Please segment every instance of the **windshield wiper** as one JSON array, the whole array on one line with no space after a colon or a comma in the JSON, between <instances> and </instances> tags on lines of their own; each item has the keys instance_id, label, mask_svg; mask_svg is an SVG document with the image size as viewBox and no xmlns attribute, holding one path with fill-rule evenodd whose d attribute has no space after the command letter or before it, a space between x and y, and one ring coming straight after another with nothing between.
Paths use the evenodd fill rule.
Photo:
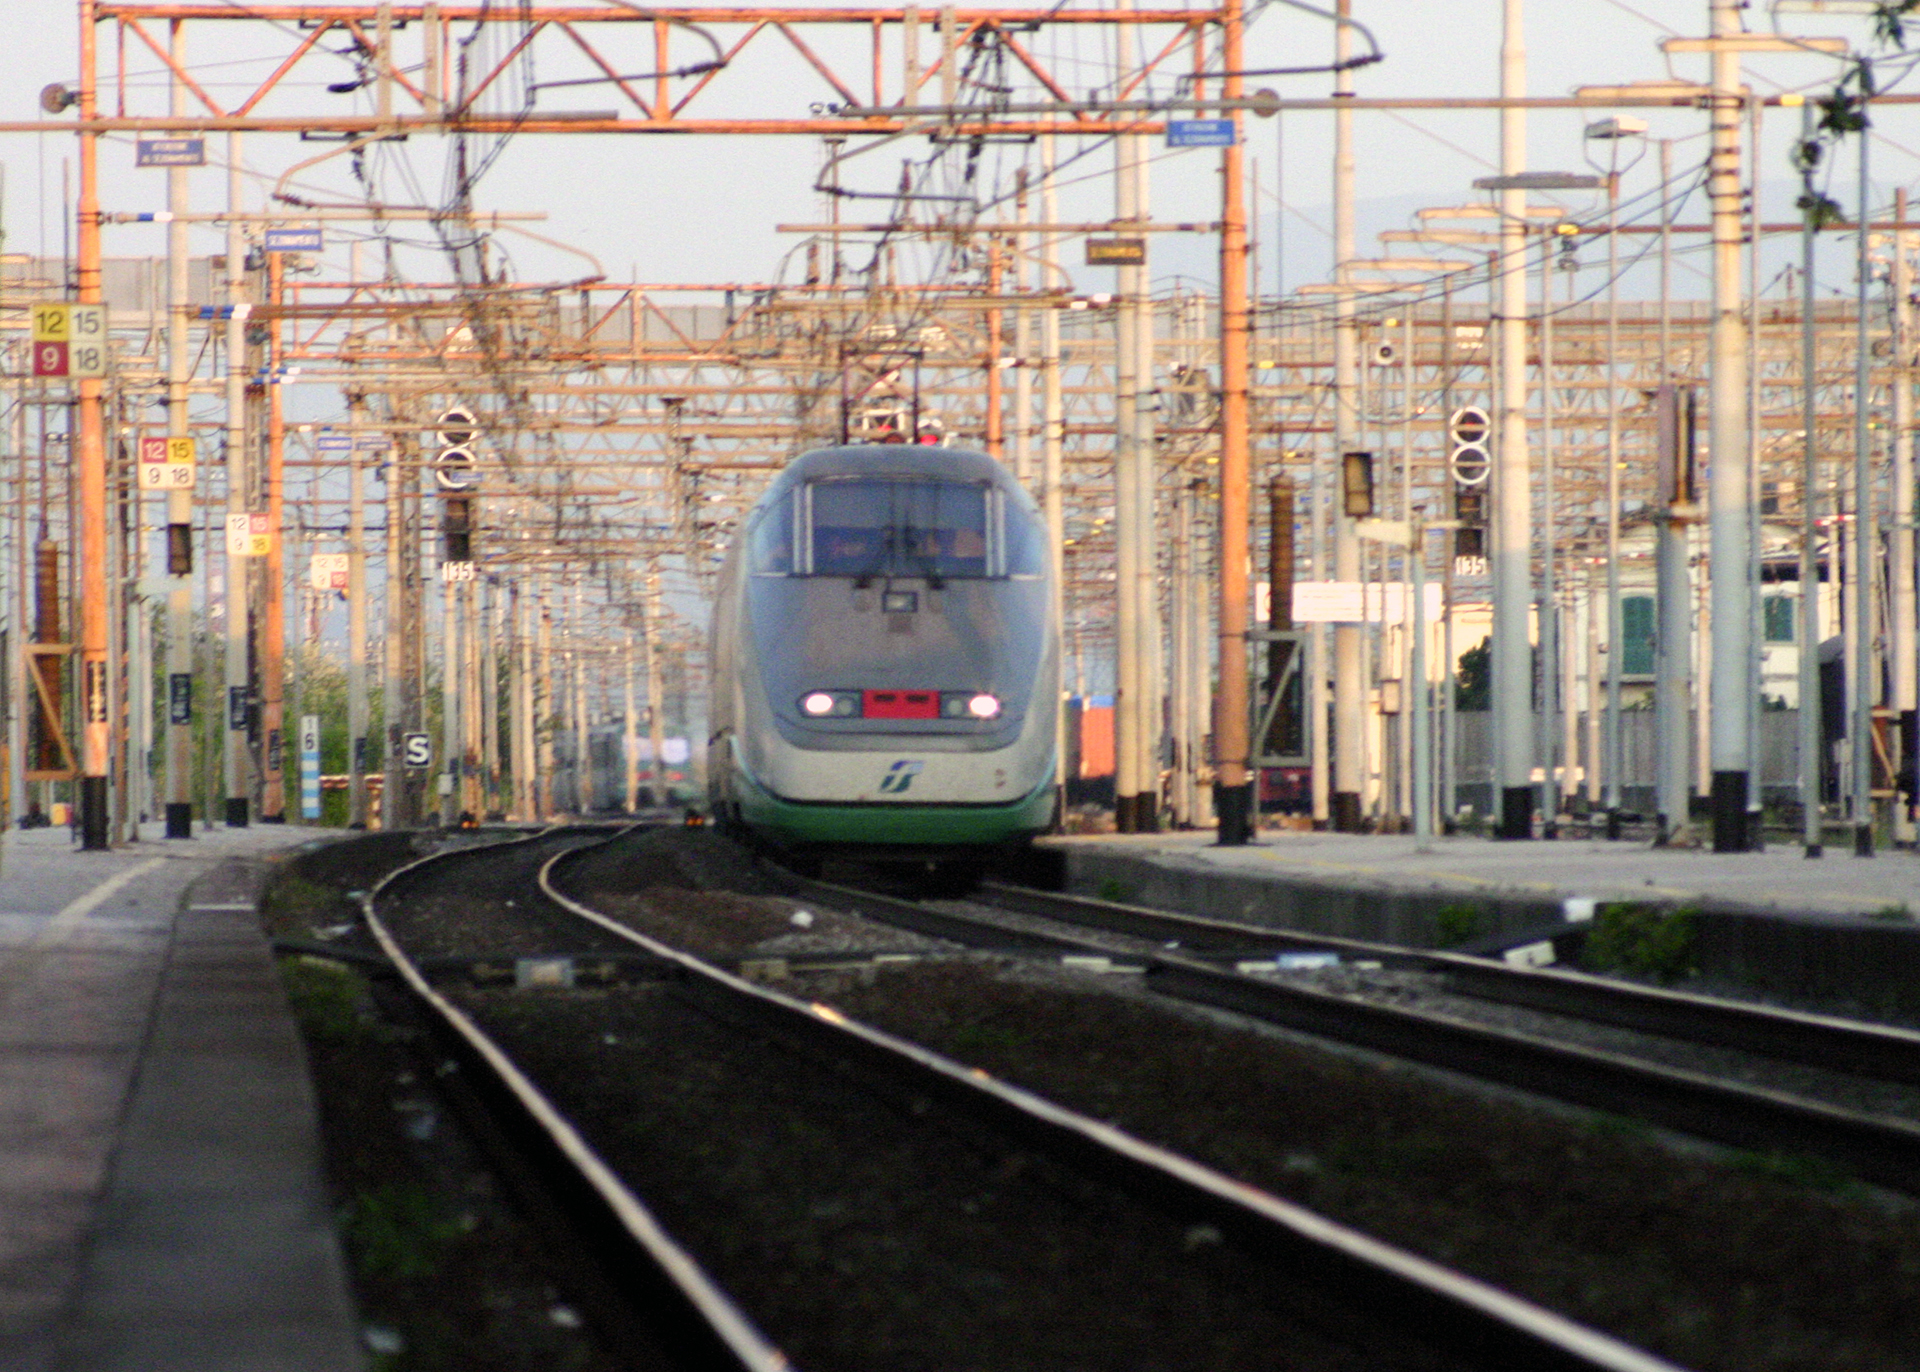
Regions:
<instances>
[{"instance_id":1,"label":"windshield wiper","mask_svg":"<svg viewBox=\"0 0 1920 1372\"><path fill-rule=\"evenodd\" d=\"M907 524L902 531L909 554L908 558L909 564L918 563L922 569L922 574L930 591L937 591L944 588L944 579L940 572L937 553L915 553L911 551L917 547L916 531L913 525ZM938 538L933 534L928 534L929 539Z\"/></svg>"}]
</instances>

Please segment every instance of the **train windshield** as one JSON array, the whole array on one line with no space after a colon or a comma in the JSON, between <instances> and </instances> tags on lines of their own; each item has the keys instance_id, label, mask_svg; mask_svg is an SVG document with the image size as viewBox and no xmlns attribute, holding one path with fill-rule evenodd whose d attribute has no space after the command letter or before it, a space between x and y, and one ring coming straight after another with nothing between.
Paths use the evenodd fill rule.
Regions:
<instances>
[{"instance_id":1,"label":"train windshield","mask_svg":"<svg viewBox=\"0 0 1920 1372\"><path fill-rule=\"evenodd\" d=\"M811 574L860 578L883 576L923 577L932 580L1006 575L998 530L1000 501L986 484L937 481L859 478L813 482L806 488Z\"/></svg>"}]
</instances>

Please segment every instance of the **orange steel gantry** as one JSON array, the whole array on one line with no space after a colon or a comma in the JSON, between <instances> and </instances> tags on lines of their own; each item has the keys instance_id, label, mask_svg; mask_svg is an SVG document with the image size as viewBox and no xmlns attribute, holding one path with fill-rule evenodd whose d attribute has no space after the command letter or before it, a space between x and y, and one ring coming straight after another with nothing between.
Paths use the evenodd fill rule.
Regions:
<instances>
[{"instance_id":1,"label":"orange steel gantry","mask_svg":"<svg viewBox=\"0 0 1920 1372\"><path fill-rule=\"evenodd\" d=\"M333 4L163 3L93 0L94 19L116 25L114 112L95 121L101 131L149 129L364 133L423 131L558 133L604 132L831 135L898 132L911 126L970 133L1109 133L1120 123L1136 131L1158 131L1159 123L1099 109L1131 96L1150 78L1185 57L1198 71L1206 35L1222 21L1217 6L1108 9L933 7L633 7L529 4L512 11L476 4ZM266 78L242 98L221 103L180 64L158 26L230 26L237 21L299 26L284 33L294 41ZM997 49L1030 79L1036 93L1067 107L1043 118L996 116L990 99L976 119L916 118L873 112L847 118L832 108L915 107L929 88L951 104L961 87L960 56L968 47ZM1072 91L1031 37L1046 28L1115 29L1156 29L1149 55L1119 88L1090 96ZM366 62L382 108L370 115L279 114L267 109L314 65L337 59L326 39L345 40ZM817 91L790 93L813 104L809 117L744 118L707 113L711 107L765 97L742 72L770 46L799 56L817 80ZM616 109L578 112L499 108L515 62L535 56L543 70L578 69L582 75L539 83L541 89L588 86L617 94ZM200 107L183 116L139 111L147 87L128 82L129 52L157 60L188 89ZM455 87L452 27L482 23L518 28L518 37L486 67ZM923 67L919 52L923 28L938 45ZM403 61L394 50L402 32L410 54ZM858 56L846 51L849 33L860 39Z\"/></svg>"},{"instance_id":2,"label":"orange steel gantry","mask_svg":"<svg viewBox=\"0 0 1920 1372\"><path fill-rule=\"evenodd\" d=\"M77 91L42 95L50 111L77 105L78 121L0 122L0 131L72 131L80 137L76 279L80 301L99 301L101 256L97 142L106 133L151 131L334 134L363 144L414 133L633 133L970 136L1158 132L1163 126L1152 111L1111 106L1137 97L1155 73L1205 74L1214 33L1222 34L1229 73L1238 61L1240 15L1236 7L1085 10L1054 8L627 8L527 3L508 13L486 5L356 4L147 3L77 0L81 59ZM105 578L107 458L100 382L77 385L75 461L81 574L82 830L87 847L107 845L107 777L120 721L113 720L106 680L109 590ZM1128 76L1109 88L1077 95L1035 38L1046 30L1127 30ZM799 56L818 81L818 98L805 118L708 116L712 105L766 100L766 84L745 73L769 47ZM232 51L235 23L251 23L249 41L289 40L263 82L225 104L194 77L188 52ZM291 108L316 67L346 58L359 74L339 95L367 87L375 97L373 113L321 113ZM1222 279L1244 279L1244 209L1238 205L1238 150L1222 154L1230 195L1223 213ZM540 111L540 90L585 86L616 93L612 110ZM1222 435L1228 479L1245 471L1245 411L1230 382ZM478 71L452 30L493 25L511 35ZM536 53L543 70L578 73L530 85L516 79L515 64ZM147 109L177 83L199 106L181 113ZM1003 82L974 81L962 67L986 53L994 59ZM1058 104L1035 116L1015 108L1009 76L1034 98ZM129 59L143 65L155 58L170 79L152 85L129 78ZM113 66L102 90L100 25L112 24ZM1246 314L1238 300L1226 311L1223 332L1244 331ZM1223 355L1243 356L1242 339L1223 339ZM931 29L933 51L922 64L922 28ZM1238 76L1227 75L1223 96L1239 96ZM927 92L938 92L938 110L927 110Z\"/></svg>"}]
</instances>

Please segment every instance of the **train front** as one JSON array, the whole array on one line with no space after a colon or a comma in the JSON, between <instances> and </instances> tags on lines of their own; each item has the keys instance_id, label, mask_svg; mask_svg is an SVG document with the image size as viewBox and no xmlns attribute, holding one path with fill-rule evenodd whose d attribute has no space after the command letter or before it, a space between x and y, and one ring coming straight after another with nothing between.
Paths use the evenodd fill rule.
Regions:
<instances>
[{"instance_id":1,"label":"train front","mask_svg":"<svg viewBox=\"0 0 1920 1372\"><path fill-rule=\"evenodd\" d=\"M957 450L894 445L829 449L802 456L782 475L749 517L715 640L733 698L716 711L727 817L796 850L911 859L951 857L1024 838L1050 825L1054 800L1058 648L1051 622L1051 562L1043 521L1030 497L990 457Z\"/></svg>"}]
</instances>

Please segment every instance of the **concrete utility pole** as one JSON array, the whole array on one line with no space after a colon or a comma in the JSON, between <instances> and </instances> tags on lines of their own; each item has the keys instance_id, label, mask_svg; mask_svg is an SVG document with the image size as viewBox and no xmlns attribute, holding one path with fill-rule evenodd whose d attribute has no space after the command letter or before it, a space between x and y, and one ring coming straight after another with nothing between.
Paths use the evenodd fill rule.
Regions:
<instances>
[{"instance_id":1,"label":"concrete utility pole","mask_svg":"<svg viewBox=\"0 0 1920 1372\"><path fill-rule=\"evenodd\" d=\"M672 803L666 778L664 688L660 659L659 636L664 620L661 610L658 569L649 568L645 603L647 616L643 626L644 666L647 701L649 740L652 753L652 795L655 805L666 806Z\"/></svg>"},{"instance_id":2,"label":"concrete utility pole","mask_svg":"<svg viewBox=\"0 0 1920 1372\"><path fill-rule=\"evenodd\" d=\"M452 827L457 821L461 796L461 779L464 733L462 721L464 702L464 675L461 651L462 594L465 583L442 581L443 647L442 687L443 767L439 783L441 793L440 818L443 826Z\"/></svg>"},{"instance_id":3,"label":"concrete utility pole","mask_svg":"<svg viewBox=\"0 0 1920 1372\"><path fill-rule=\"evenodd\" d=\"M511 818L524 821L536 818L537 810L532 683L533 635L529 626L534 606L531 594L523 599L519 584L515 583L508 589L511 638L509 649L509 677L512 789Z\"/></svg>"},{"instance_id":4,"label":"concrete utility pole","mask_svg":"<svg viewBox=\"0 0 1920 1372\"><path fill-rule=\"evenodd\" d=\"M1215 714L1217 840L1223 847L1247 844L1253 832L1253 790L1249 769L1248 621L1248 555L1250 476L1248 393L1247 237L1239 110L1227 114L1233 125L1234 143L1222 149L1222 205L1220 251L1220 355L1221 422L1219 538L1219 684ZM1236 101L1243 93L1242 10L1231 3L1221 11L1224 97Z\"/></svg>"},{"instance_id":5,"label":"concrete utility pole","mask_svg":"<svg viewBox=\"0 0 1920 1372\"><path fill-rule=\"evenodd\" d=\"M623 714L622 747L624 770L622 808L630 811L639 809L639 766L634 665L634 635L630 626L624 630L622 659L623 687Z\"/></svg>"},{"instance_id":6,"label":"concrete utility pole","mask_svg":"<svg viewBox=\"0 0 1920 1372\"><path fill-rule=\"evenodd\" d=\"M505 807L501 801L499 785L500 768L499 629L500 589L496 580L488 576L477 583L481 603L478 701L481 715L480 723L481 809L475 812L482 818L490 820L503 817Z\"/></svg>"},{"instance_id":7,"label":"concrete utility pole","mask_svg":"<svg viewBox=\"0 0 1920 1372\"><path fill-rule=\"evenodd\" d=\"M1852 652L1847 674L1850 697L1849 728L1852 764L1852 811L1856 857L1874 856L1874 828L1872 806L1873 710L1877 689L1874 668L1874 570L1879 538L1873 487L1871 421L1870 241L1871 209L1869 168L1870 122L1864 120L1858 139L1858 198L1856 324L1854 491L1854 564L1847 621Z\"/></svg>"},{"instance_id":8,"label":"concrete utility pole","mask_svg":"<svg viewBox=\"0 0 1920 1372\"><path fill-rule=\"evenodd\" d=\"M1014 351L1015 398L1012 428L1013 463L1016 479L1027 489L1032 490L1033 369L1031 365L1032 341L1032 316L1026 299L1032 288L1033 263L1029 235L1023 232L1012 236L1015 267L1014 286L1022 301L1014 313L1015 337ZM1032 218L1027 169L1024 165L1015 169L1016 185L1015 209L1017 222L1028 223Z\"/></svg>"},{"instance_id":9,"label":"concrete utility pole","mask_svg":"<svg viewBox=\"0 0 1920 1372\"><path fill-rule=\"evenodd\" d=\"M1690 527L1699 517L1693 485L1694 411L1692 388L1666 384L1656 394L1661 512L1656 553L1656 589L1657 609L1655 711L1658 842L1666 843L1676 838L1689 823L1689 678L1691 674L1693 605L1688 566Z\"/></svg>"},{"instance_id":10,"label":"concrete utility pole","mask_svg":"<svg viewBox=\"0 0 1920 1372\"><path fill-rule=\"evenodd\" d=\"M1527 431L1525 190L1511 183L1524 169L1526 158L1526 120L1523 108L1502 108L1501 176L1509 183L1500 193L1500 351L1496 406L1496 444L1489 539L1489 563L1493 608L1491 671L1494 776L1499 817L1496 834L1508 840L1532 837L1534 739L1533 735L1531 647L1528 620L1531 578L1530 474ZM1525 94L1525 56L1521 0L1505 0L1501 71L1502 98L1517 98Z\"/></svg>"},{"instance_id":11,"label":"concrete utility pole","mask_svg":"<svg viewBox=\"0 0 1920 1372\"><path fill-rule=\"evenodd\" d=\"M245 277L245 244L241 219L243 185L240 133L227 135L229 220L226 238L226 261L228 308L225 364L227 513L230 520L249 513L245 378L246 322L249 313ZM249 823L250 759L248 754L250 710L248 558L236 556L230 543L225 560L225 752L226 825L245 828Z\"/></svg>"},{"instance_id":12,"label":"concrete utility pole","mask_svg":"<svg viewBox=\"0 0 1920 1372\"><path fill-rule=\"evenodd\" d=\"M193 835L193 616L192 611L193 489L167 491L168 649L167 797L164 828L168 839L190 839ZM190 378L189 345L189 229L184 217L189 208L188 170L182 166L168 169L169 208L174 217L168 226L167 436L172 441L189 437L188 386ZM185 114L186 91L177 74L170 76L170 110L176 115ZM172 29L171 50L175 65L185 69L183 26ZM196 479L203 466L195 464Z\"/></svg>"},{"instance_id":13,"label":"concrete utility pole","mask_svg":"<svg viewBox=\"0 0 1920 1372\"><path fill-rule=\"evenodd\" d=\"M401 495L407 469L402 449L397 442L387 450L383 499L386 564L385 568L383 668L383 715L385 738L381 811L383 831L405 827L410 821L403 753L406 648L405 585L405 503Z\"/></svg>"},{"instance_id":14,"label":"concrete utility pole","mask_svg":"<svg viewBox=\"0 0 1920 1372\"><path fill-rule=\"evenodd\" d=\"M1752 759L1749 701L1751 690L1750 486L1752 457L1748 421L1748 332L1744 318L1740 273L1743 232L1740 175L1740 118L1743 107L1739 53L1728 40L1740 33L1740 0L1711 0L1713 85L1708 183L1712 234L1712 298L1710 324L1710 427L1709 558L1711 659L1710 683L1713 850L1742 853L1751 847L1747 814Z\"/></svg>"},{"instance_id":15,"label":"concrete utility pole","mask_svg":"<svg viewBox=\"0 0 1920 1372\"><path fill-rule=\"evenodd\" d=\"M367 784L369 705L367 686L367 650L365 476L358 422L365 414L364 397L358 392L347 392L349 431L353 445L348 462L348 656L347 671L348 709L349 827L364 828L369 824Z\"/></svg>"},{"instance_id":16,"label":"concrete utility pole","mask_svg":"<svg viewBox=\"0 0 1920 1372\"><path fill-rule=\"evenodd\" d=\"M1346 621L1333 627L1333 662L1334 694L1332 827L1338 832L1358 832L1362 826L1366 684L1362 664L1362 625ZM1355 525L1339 495L1344 455L1360 442L1358 345L1355 298L1350 289L1336 289L1333 343L1334 385L1332 470L1337 494L1326 514L1333 527L1334 581L1357 584L1361 574L1361 548ZM1334 186L1334 247L1336 287L1347 287L1352 279L1350 263L1355 256L1354 165L1351 110L1335 111ZM1343 64L1351 57L1351 28L1342 21L1335 29L1335 62ZM1343 65L1336 75L1335 94L1352 94L1352 72ZM1343 0L1336 13L1343 21L1350 13L1350 0Z\"/></svg>"},{"instance_id":17,"label":"concrete utility pole","mask_svg":"<svg viewBox=\"0 0 1920 1372\"><path fill-rule=\"evenodd\" d=\"M1625 754L1622 721L1622 664L1624 653L1621 576L1621 458L1618 369L1619 348L1618 229L1619 179L1616 132L1611 145L1614 150L1608 184L1608 269L1606 393L1607 399L1607 511L1606 624L1604 641L1607 649L1605 693L1604 766L1607 837L1615 841L1621 837L1622 786Z\"/></svg>"},{"instance_id":18,"label":"concrete utility pole","mask_svg":"<svg viewBox=\"0 0 1920 1372\"><path fill-rule=\"evenodd\" d=\"M1042 505L1049 533L1050 555L1054 560L1054 590L1050 613L1055 643L1064 642L1064 402L1059 311L1047 308L1041 317L1042 377ZM1041 136L1041 216L1047 224L1059 223L1053 135ZM1058 235L1049 232L1041 236L1043 277L1049 291L1060 281ZM1064 768L1066 758L1066 717L1062 690L1054 700L1056 768ZM1056 785L1056 819L1065 817L1065 776L1059 776Z\"/></svg>"},{"instance_id":19,"label":"concrete utility pole","mask_svg":"<svg viewBox=\"0 0 1920 1372\"><path fill-rule=\"evenodd\" d=\"M1139 488L1144 479L1137 410L1140 392L1137 301L1145 273L1143 266L1123 265L1116 270L1114 462L1116 570L1115 668L1116 674L1115 743L1116 827L1122 833L1150 827L1141 823L1137 812L1146 781L1141 769L1141 737L1147 725L1146 697L1149 689L1137 587L1142 562L1149 556L1152 530L1141 526ZM1115 220L1127 224L1139 218L1137 165L1143 154L1141 135L1126 132L1115 139Z\"/></svg>"},{"instance_id":20,"label":"concrete utility pole","mask_svg":"<svg viewBox=\"0 0 1920 1372\"><path fill-rule=\"evenodd\" d=\"M1801 288L1801 362L1803 445L1802 472L1802 522L1799 567L1800 613L1798 640L1800 654L1798 727L1802 838L1805 857L1818 859L1823 853L1824 778L1819 664L1821 600L1818 549L1817 491L1818 479L1817 369L1815 318L1815 234L1810 221L1803 221ZM1801 137L1804 142L1814 135L1815 106L1810 102L1802 107Z\"/></svg>"},{"instance_id":21,"label":"concrete utility pole","mask_svg":"<svg viewBox=\"0 0 1920 1372\"><path fill-rule=\"evenodd\" d=\"M1894 709L1898 723L1900 788L1906 799L1895 807L1894 828L1896 840L1910 846L1915 838L1913 807L1916 758L1916 707L1920 707L1920 649L1916 645L1916 617L1920 612L1920 598L1916 589L1913 363L1914 342L1909 232L1902 226L1894 233L1891 280L1895 331L1892 352L1892 482L1889 563L1891 588L1888 637ZM1896 187L1896 223L1904 226L1907 219L1907 188Z\"/></svg>"},{"instance_id":22,"label":"concrete utility pole","mask_svg":"<svg viewBox=\"0 0 1920 1372\"><path fill-rule=\"evenodd\" d=\"M1138 629L1143 689L1137 702L1136 771L1141 783L1134 805L1135 828L1144 833L1160 829L1160 770L1165 672L1164 628L1160 614L1156 541L1157 450L1155 408L1156 318L1149 271L1142 265L1133 299L1135 360L1134 439L1138 478L1135 485L1136 526L1143 532L1133 580L1134 614ZM1134 162L1136 212L1142 224L1150 220L1149 159L1141 136L1141 152Z\"/></svg>"},{"instance_id":23,"label":"concrete utility pole","mask_svg":"<svg viewBox=\"0 0 1920 1372\"><path fill-rule=\"evenodd\" d=\"M259 559L261 587L260 630L256 654L259 665L262 755L261 822L285 823L284 597L283 516L285 423L279 371L282 324L276 317L268 323L269 337L264 359L267 426L263 498L271 536L266 553ZM282 255L268 252L265 264L267 302L274 306L281 305Z\"/></svg>"}]
</instances>

